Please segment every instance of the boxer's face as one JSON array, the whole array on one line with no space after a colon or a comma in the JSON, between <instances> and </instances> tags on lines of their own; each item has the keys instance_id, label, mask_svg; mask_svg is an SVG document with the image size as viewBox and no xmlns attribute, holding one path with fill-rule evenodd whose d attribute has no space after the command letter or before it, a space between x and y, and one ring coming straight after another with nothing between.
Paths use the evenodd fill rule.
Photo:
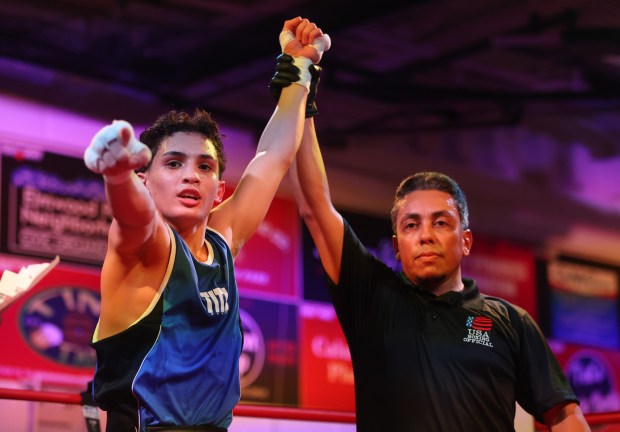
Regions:
<instances>
[{"instance_id":1,"label":"boxer's face","mask_svg":"<svg viewBox=\"0 0 620 432\"><path fill-rule=\"evenodd\" d=\"M197 133L177 132L162 143L161 147L153 159L151 166L144 176L144 182L163 217L179 229L196 224L205 222L214 204L221 201L224 193L224 182L218 179L218 168L217 153L211 141Z\"/></svg>"}]
</instances>

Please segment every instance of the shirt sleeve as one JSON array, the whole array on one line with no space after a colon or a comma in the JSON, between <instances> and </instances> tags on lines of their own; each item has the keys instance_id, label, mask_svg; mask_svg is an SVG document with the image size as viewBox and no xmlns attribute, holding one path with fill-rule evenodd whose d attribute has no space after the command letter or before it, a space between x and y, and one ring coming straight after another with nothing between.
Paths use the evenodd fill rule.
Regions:
<instances>
[{"instance_id":1,"label":"shirt sleeve","mask_svg":"<svg viewBox=\"0 0 620 432\"><path fill-rule=\"evenodd\" d=\"M373 308L373 304L377 305L379 301L377 293L382 285L381 281L389 274L393 273L387 266L373 256L360 241L346 220L344 220L344 232L342 256L339 283L336 284L328 278L328 286L331 298L343 330L350 344L359 336L365 327L373 325L373 320L377 312L377 308Z\"/></svg>"},{"instance_id":2,"label":"shirt sleeve","mask_svg":"<svg viewBox=\"0 0 620 432\"><path fill-rule=\"evenodd\" d=\"M579 403L565 375L540 329L531 316L523 310L519 317L520 324L519 335L521 340L517 382L517 400L524 409L535 417L537 421L543 423L543 414L550 409L561 403L574 402Z\"/></svg>"}]
</instances>

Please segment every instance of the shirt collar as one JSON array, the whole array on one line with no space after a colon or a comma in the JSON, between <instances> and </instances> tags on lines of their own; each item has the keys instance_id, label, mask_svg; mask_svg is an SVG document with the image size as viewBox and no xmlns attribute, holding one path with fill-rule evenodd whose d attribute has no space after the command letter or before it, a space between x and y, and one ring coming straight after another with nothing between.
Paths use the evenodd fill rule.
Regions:
<instances>
[{"instance_id":1,"label":"shirt collar","mask_svg":"<svg viewBox=\"0 0 620 432\"><path fill-rule=\"evenodd\" d=\"M425 302L443 303L447 306L460 306L467 305L468 307L477 308L481 307L482 303L482 298L476 283L474 279L463 278L464 289L461 291L451 291L438 296L427 290L411 282L404 273L401 273L401 278L405 284L409 286L418 297Z\"/></svg>"}]
</instances>

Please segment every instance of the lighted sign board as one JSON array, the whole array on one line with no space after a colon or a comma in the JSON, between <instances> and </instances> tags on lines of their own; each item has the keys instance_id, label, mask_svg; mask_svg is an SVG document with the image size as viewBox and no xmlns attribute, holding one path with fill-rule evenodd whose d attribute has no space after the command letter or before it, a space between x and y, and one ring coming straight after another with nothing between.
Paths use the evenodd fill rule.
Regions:
<instances>
[{"instance_id":1,"label":"lighted sign board","mask_svg":"<svg viewBox=\"0 0 620 432\"><path fill-rule=\"evenodd\" d=\"M88 170L81 159L46 153L41 160L19 160L9 156L2 156L1 201L1 226L0 245L2 252L41 257L52 257L59 255L62 261L97 264L102 262L107 248L107 236L111 219L109 207L105 201L105 193L102 179Z\"/></svg>"}]
</instances>

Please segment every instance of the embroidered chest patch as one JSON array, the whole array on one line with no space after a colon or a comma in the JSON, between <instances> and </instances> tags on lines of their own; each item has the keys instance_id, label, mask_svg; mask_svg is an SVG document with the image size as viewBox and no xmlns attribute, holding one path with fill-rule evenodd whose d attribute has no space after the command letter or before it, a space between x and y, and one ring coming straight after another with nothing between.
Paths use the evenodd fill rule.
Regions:
<instances>
[{"instance_id":1,"label":"embroidered chest patch","mask_svg":"<svg viewBox=\"0 0 620 432\"><path fill-rule=\"evenodd\" d=\"M484 346L493 347L490 336L493 325L493 321L489 318L484 316L468 316L466 322L467 334L463 341L475 344L484 345Z\"/></svg>"}]
</instances>

